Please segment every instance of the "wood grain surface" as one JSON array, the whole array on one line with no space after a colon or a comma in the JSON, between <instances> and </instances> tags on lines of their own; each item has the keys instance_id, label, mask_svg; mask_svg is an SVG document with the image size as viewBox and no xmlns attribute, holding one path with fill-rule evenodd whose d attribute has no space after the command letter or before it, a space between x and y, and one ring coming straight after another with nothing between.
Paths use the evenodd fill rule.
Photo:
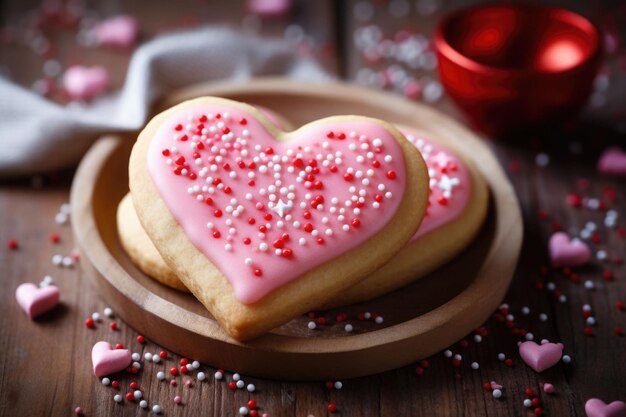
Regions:
<instances>
[{"instance_id":1,"label":"wood grain surface","mask_svg":"<svg viewBox=\"0 0 626 417\"><path fill-rule=\"evenodd\" d=\"M167 416L234 416L250 397L256 399L260 412L273 416L329 416L328 403L336 403L338 416L533 416L522 404L526 386L539 392L541 382L554 383L556 394L539 394L546 416L584 416L584 401L595 396L607 401L626 400L626 338L615 334L614 327L626 328L626 313L614 307L618 300L626 301L626 267L609 260L626 255L626 240L617 230L603 227L605 211L571 207L565 201L570 192L607 201L612 189L617 196L608 206L619 213L618 225L623 226L626 213L626 186L624 181L599 177L594 167L600 150L611 144L626 145L623 99L626 95L626 82L618 63L624 52L618 52L607 60L612 82L601 103L598 97L580 124L538 132L524 132L487 142L509 174L518 196L524 217L525 239L514 281L505 300L515 318L514 328L532 332L537 340L544 338L563 343L573 362L556 366L539 375L523 364L517 354L516 342L523 339L496 316L485 323L486 335L476 344L473 333L449 349L463 357L458 368L442 352L431 357L421 376L415 371L418 363L374 376L345 380L341 390L327 390L323 383L300 383L245 377L245 382L256 384L257 392L231 391L226 382L213 380L213 368L202 366L209 378L187 389L179 376L177 387L156 380L155 372L175 366L180 358L174 355L163 364L146 364L138 375L120 375L120 394L126 394L130 381L137 381L150 405L159 403ZM122 343L135 352L158 352L161 347L149 341L143 346L136 342L137 333L118 319L119 330L110 329L106 318L91 331L83 323L93 312L102 312L105 304L78 267L62 268L51 265L53 254L68 255L74 247L69 225L56 225L54 218L61 204L68 200L72 170L31 179L3 181L0 191L0 276L4 288L0 296L0 416L68 416L79 405L87 416L149 416L134 403L112 401L117 390L102 385L91 373L90 350L101 339ZM374 1L374 14L366 23L354 17L359 0L340 2L300 2L292 20L271 26L279 33L295 21L316 37L337 41L336 55L327 60L330 69L342 69L348 80L356 80L364 61L354 45L353 30L374 23L391 36L408 23L428 35L436 18L460 2L451 2L429 17L416 14L410 0L411 14L399 19L389 12L391 1ZM194 16L205 22L220 20L241 24L241 3L217 8L218 2L202 3L190 0L173 9L163 9L165 2L134 1L124 2L102 2L100 14L108 15L127 10L143 16L148 37L180 15ZM609 261L594 260L573 277L541 266L548 264L547 242L553 227L577 233L590 221L598 224L599 242L592 247L606 250ZM32 323L21 312L14 299L15 288L22 282L38 282L49 273L61 290L62 306ZM22 48L1 46L0 59L24 85L30 85L40 71L41 60ZM624 22L624 13L617 2L580 2L550 1L584 13L603 22ZM126 58L90 49L87 62L109 59L119 83L123 80ZM33 3L10 1L2 4L3 23L18 21ZM589 304L597 321L592 337L584 334L583 304ZM482 388L484 383L494 380L503 386L503 397L497 400ZM433 105L458 119L463 120L445 96ZM550 282L568 299L561 303L554 291L545 290ZM514 361L511 368L496 358L501 352ZM7 240L15 238L19 243L19 250L7 250ZM53 231L61 236L61 243L53 244L48 237ZM77 61L69 47L63 60ZM183 405L174 405L173 396L182 395ZM595 289L585 289L584 281L593 281ZM470 368L472 361L481 365L477 371ZM537 319L541 312L547 315L547 321ZM341 21L335 33L335 16ZM529 308L529 315L522 314L522 307Z\"/></svg>"}]
</instances>

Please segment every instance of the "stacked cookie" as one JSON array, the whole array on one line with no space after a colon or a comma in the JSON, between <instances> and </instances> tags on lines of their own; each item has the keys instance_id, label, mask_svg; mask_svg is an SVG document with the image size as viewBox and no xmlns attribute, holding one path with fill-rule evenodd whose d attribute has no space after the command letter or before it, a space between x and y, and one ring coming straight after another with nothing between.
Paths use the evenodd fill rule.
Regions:
<instances>
[{"instance_id":1,"label":"stacked cookie","mask_svg":"<svg viewBox=\"0 0 626 417\"><path fill-rule=\"evenodd\" d=\"M396 127L380 120L356 116L338 116L319 120L287 133L288 122L270 112L225 99L207 97L184 102L156 116L141 133L130 158L130 194L121 201L118 211L119 236L130 257L147 274L173 288L191 291L234 339L249 340L310 310L368 300L398 288L426 274L456 256L474 238L487 212L487 186L469 162L434 140L425 138L408 128Z\"/></svg>"}]
</instances>

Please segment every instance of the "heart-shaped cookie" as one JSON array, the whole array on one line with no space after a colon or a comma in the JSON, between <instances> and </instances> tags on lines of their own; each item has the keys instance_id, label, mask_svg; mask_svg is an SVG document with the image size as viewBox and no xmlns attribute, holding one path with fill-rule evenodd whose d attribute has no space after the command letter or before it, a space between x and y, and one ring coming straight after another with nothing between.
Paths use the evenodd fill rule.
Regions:
<instances>
[{"instance_id":1,"label":"heart-shaped cookie","mask_svg":"<svg viewBox=\"0 0 626 417\"><path fill-rule=\"evenodd\" d=\"M111 344L104 341L100 341L95 344L92 349L92 363L95 376L101 377L121 371L130 366L132 359L130 351L127 349L112 349Z\"/></svg>"},{"instance_id":2,"label":"heart-shaped cookie","mask_svg":"<svg viewBox=\"0 0 626 417\"><path fill-rule=\"evenodd\" d=\"M280 132L259 110L245 104L219 98L200 98L183 103L155 117L141 133L131 155L129 171L133 202L143 226L165 260L189 289L211 312L229 334L240 340L252 338L320 304L358 282L393 256L417 230L427 203L428 181L424 161L412 145L392 126L379 120L355 116L333 117L310 123L291 133Z\"/></svg>"},{"instance_id":3,"label":"heart-shaped cookie","mask_svg":"<svg viewBox=\"0 0 626 417\"><path fill-rule=\"evenodd\" d=\"M24 283L17 287L15 295L17 302L29 318L33 319L55 307L59 303L60 297L60 293L58 287L51 285L43 288L31 283Z\"/></svg>"},{"instance_id":4,"label":"heart-shaped cookie","mask_svg":"<svg viewBox=\"0 0 626 417\"><path fill-rule=\"evenodd\" d=\"M488 204L488 191L484 180L470 161L461 157L461 153L443 145L443 140L427 138L413 128L399 127L407 138L421 153L428 167L430 179L429 205L419 229L403 249L381 268L354 286L345 291L339 297L324 304L325 308L353 303L371 299L391 291L429 273L454 257L472 241L479 229L486 215ZM146 274L167 285L180 290L187 290L182 283L161 257L141 226L128 194L120 203L117 214L117 222L120 239L130 257ZM265 109L267 115L277 117Z\"/></svg>"}]
</instances>

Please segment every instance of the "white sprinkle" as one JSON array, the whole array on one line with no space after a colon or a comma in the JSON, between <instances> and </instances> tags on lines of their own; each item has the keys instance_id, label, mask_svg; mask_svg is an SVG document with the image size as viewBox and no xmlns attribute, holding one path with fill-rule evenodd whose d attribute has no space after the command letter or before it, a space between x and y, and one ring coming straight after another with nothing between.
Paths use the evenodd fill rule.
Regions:
<instances>
[{"instance_id":1,"label":"white sprinkle","mask_svg":"<svg viewBox=\"0 0 626 417\"><path fill-rule=\"evenodd\" d=\"M375 319L375 323L378 324L382 324L384 320L382 316L377 316Z\"/></svg>"},{"instance_id":2,"label":"white sprinkle","mask_svg":"<svg viewBox=\"0 0 626 417\"><path fill-rule=\"evenodd\" d=\"M104 315L110 318L111 317L113 317L113 310L109 307L105 307L103 311Z\"/></svg>"},{"instance_id":3,"label":"white sprinkle","mask_svg":"<svg viewBox=\"0 0 626 417\"><path fill-rule=\"evenodd\" d=\"M532 403L531 399L525 399L523 402L524 407L529 408L532 406Z\"/></svg>"},{"instance_id":4,"label":"white sprinkle","mask_svg":"<svg viewBox=\"0 0 626 417\"><path fill-rule=\"evenodd\" d=\"M120 403L121 403L123 399L121 395L120 394L116 394L113 399L114 399L115 402Z\"/></svg>"},{"instance_id":5,"label":"white sprinkle","mask_svg":"<svg viewBox=\"0 0 626 417\"><path fill-rule=\"evenodd\" d=\"M247 391L253 393L251 392L255 392L256 388L254 384L248 384L246 388L247 388Z\"/></svg>"},{"instance_id":6,"label":"white sprinkle","mask_svg":"<svg viewBox=\"0 0 626 417\"><path fill-rule=\"evenodd\" d=\"M220 380L223 379L223 373L219 371L216 371L214 375L214 377L216 380Z\"/></svg>"},{"instance_id":7,"label":"white sprinkle","mask_svg":"<svg viewBox=\"0 0 626 417\"><path fill-rule=\"evenodd\" d=\"M206 376L204 372L199 372L197 375L197 379L200 381L204 381L206 378Z\"/></svg>"},{"instance_id":8,"label":"white sprinkle","mask_svg":"<svg viewBox=\"0 0 626 417\"><path fill-rule=\"evenodd\" d=\"M142 392L139 390L135 390L133 393L134 398L138 400L142 398L143 396Z\"/></svg>"},{"instance_id":9,"label":"white sprinkle","mask_svg":"<svg viewBox=\"0 0 626 417\"><path fill-rule=\"evenodd\" d=\"M334 388L338 390L342 389L343 385L341 381L336 381L334 384Z\"/></svg>"},{"instance_id":10,"label":"white sprinkle","mask_svg":"<svg viewBox=\"0 0 626 417\"><path fill-rule=\"evenodd\" d=\"M527 334L526 332L525 338L526 340L531 341L534 339L534 334L530 332L528 332Z\"/></svg>"},{"instance_id":11,"label":"white sprinkle","mask_svg":"<svg viewBox=\"0 0 626 417\"><path fill-rule=\"evenodd\" d=\"M587 325L592 326L594 326L596 323L596 319L592 316L591 316L586 319L586 321Z\"/></svg>"},{"instance_id":12,"label":"white sprinkle","mask_svg":"<svg viewBox=\"0 0 626 417\"><path fill-rule=\"evenodd\" d=\"M548 318L547 314L543 313L542 313L540 314L539 315L539 320L543 322L547 321L548 319Z\"/></svg>"},{"instance_id":13,"label":"white sprinkle","mask_svg":"<svg viewBox=\"0 0 626 417\"><path fill-rule=\"evenodd\" d=\"M106 386L110 385L110 381L111 382L109 378L105 377L106 378L102 378L102 384Z\"/></svg>"},{"instance_id":14,"label":"white sprinkle","mask_svg":"<svg viewBox=\"0 0 626 417\"><path fill-rule=\"evenodd\" d=\"M474 371L475 370L479 369L479 364L477 362L473 362L471 363L471 367Z\"/></svg>"},{"instance_id":15,"label":"white sprinkle","mask_svg":"<svg viewBox=\"0 0 626 417\"><path fill-rule=\"evenodd\" d=\"M350 324L346 324L344 328L345 331L348 332L352 332L353 330L353 326Z\"/></svg>"},{"instance_id":16,"label":"white sprinkle","mask_svg":"<svg viewBox=\"0 0 626 417\"><path fill-rule=\"evenodd\" d=\"M235 381L239 381L241 378L240 374L236 373L234 373L232 377L233 380Z\"/></svg>"},{"instance_id":17,"label":"white sprinkle","mask_svg":"<svg viewBox=\"0 0 626 417\"><path fill-rule=\"evenodd\" d=\"M548 166L550 162L550 158L548 154L544 153L540 153L536 155L535 160L536 165L540 167L544 167Z\"/></svg>"},{"instance_id":18,"label":"white sprinkle","mask_svg":"<svg viewBox=\"0 0 626 417\"><path fill-rule=\"evenodd\" d=\"M152 362L155 363L160 363L161 359L159 355L155 353L152 357Z\"/></svg>"},{"instance_id":19,"label":"white sprinkle","mask_svg":"<svg viewBox=\"0 0 626 417\"><path fill-rule=\"evenodd\" d=\"M571 359L572 360L570 356L568 355L563 355L562 360L562 361L567 364L571 363Z\"/></svg>"},{"instance_id":20,"label":"white sprinkle","mask_svg":"<svg viewBox=\"0 0 626 417\"><path fill-rule=\"evenodd\" d=\"M148 406L148 402L145 400L141 400L139 404L141 408L146 409Z\"/></svg>"},{"instance_id":21,"label":"white sprinkle","mask_svg":"<svg viewBox=\"0 0 626 417\"><path fill-rule=\"evenodd\" d=\"M492 393L493 397L497 399L501 398L502 396L502 391L499 389L494 389Z\"/></svg>"},{"instance_id":22,"label":"white sprinkle","mask_svg":"<svg viewBox=\"0 0 626 417\"><path fill-rule=\"evenodd\" d=\"M525 306L523 307L522 307L521 311L523 315L528 315L530 314L530 310L529 307Z\"/></svg>"},{"instance_id":23,"label":"white sprinkle","mask_svg":"<svg viewBox=\"0 0 626 417\"><path fill-rule=\"evenodd\" d=\"M307 325L310 330L312 330L316 329L316 323L313 321L309 321L308 325Z\"/></svg>"},{"instance_id":24,"label":"white sprinkle","mask_svg":"<svg viewBox=\"0 0 626 417\"><path fill-rule=\"evenodd\" d=\"M248 415L249 411L249 409L247 407L243 406L239 408L239 414L242 415Z\"/></svg>"},{"instance_id":25,"label":"white sprinkle","mask_svg":"<svg viewBox=\"0 0 626 417\"><path fill-rule=\"evenodd\" d=\"M165 373L163 371L159 371L156 376L157 380L159 380L160 381L165 379Z\"/></svg>"},{"instance_id":26,"label":"white sprinkle","mask_svg":"<svg viewBox=\"0 0 626 417\"><path fill-rule=\"evenodd\" d=\"M67 214L63 213L57 213L55 216L55 221L56 223L61 225L67 223L68 218Z\"/></svg>"},{"instance_id":27,"label":"white sprinkle","mask_svg":"<svg viewBox=\"0 0 626 417\"><path fill-rule=\"evenodd\" d=\"M99 321L100 319L100 314L97 312L92 313L92 316L91 316L94 321Z\"/></svg>"},{"instance_id":28,"label":"white sprinkle","mask_svg":"<svg viewBox=\"0 0 626 417\"><path fill-rule=\"evenodd\" d=\"M154 404L156 405L153 405L152 409L153 413L157 414L161 413L161 408L158 404Z\"/></svg>"},{"instance_id":29,"label":"white sprinkle","mask_svg":"<svg viewBox=\"0 0 626 417\"><path fill-rule=\"evenodd\" d=\"M74 264L74 262L72 258L68 256L62 259L62 265L66 267L72 267Z\"/></svg>"},{"instance_id":30,"label":"white sprinkle","mask_svg":"<svg viewBox=\"0 0 626 417\"><path fill-rule=\"evenodd\" d=\"M133 361L139 361L141 357L140 354L135 352L135 353L132 354L131 357Z\"/></svg>"},{"instance_id":31,"label":"white sprinkle","mask_svg":"<svg viewBox=\"0 0 626 417\"><path fill-rule=\"evenodd\" d=\"M147 361L151 361L152 359L152 354L150 352L146 352L145 354L144 352L144 359Z\"/></svg>"},{"instance_id":32,"label":"white sprinkle","mask_svg":"<svg viewBox=\"0 0 626 417\"><path fill-rule=\"evenodd\" d=\"M503 353L499 353L497 356L498 360L503 361L506 359L506 355Z\"/></svg>"},{"instance_id":33,"label":"white sprinkle","mask_svg":"<svg viewBox=\"0 0 626 417\"><path fill-rule=\"evenodd\" d=\"M453 354L451 350L445 350L444 352L444 356L447 358L449 358L453 356Z\"/></svg>"},{"instance_id":34,"label":"white sprinkle","mask_svg":"<svg viewBox=\"0 0 626 417\"><path fill-rule=\"evenodd\" d=\"M478 334L474 335L474 341L477 343L481 343L482 341L482 336Z\"/></svg>"},{"instance_id":35,"label":"white sprinkle","mask_svg":"<svg viewBox=\"0 0 626 417\"><path fill-rule=\"evenodd\" d=\"M52 258L52 264L56 266L60 266L62 264L63 260L63 256L59 254L55 254Z\"/></svg>"},{"instance_id":36,"label":"white sprinkle","mask_svg":"<svg viewBox=\"0 0 626 417\"><path fill-rule=\"evenodd\" d=\"M193 361L191 365L193 369L199 369L200 365L199 361L195 360L196 361Z\"/></svg>"},{"instance_id":37,"label":"white sprinkle","mask_svg":"<svg viewBox=\"0 0 626 417\"><path fill-rule=\"evenodd\" d=\"M236 384L237 388L241 389L245 387L245 382L242 380L238 380Z\"/></svg>"},{"instance_id":38,"label":"white sprinkle","mask_svg":"<svg viewBox=\"0 0 626 417\"><path fill-rule=\"evenodd\" d=\"M584 287L589 290L596 288L594 282L590 280L586 280L584 283Z\"/></svg>"}]
</instances>

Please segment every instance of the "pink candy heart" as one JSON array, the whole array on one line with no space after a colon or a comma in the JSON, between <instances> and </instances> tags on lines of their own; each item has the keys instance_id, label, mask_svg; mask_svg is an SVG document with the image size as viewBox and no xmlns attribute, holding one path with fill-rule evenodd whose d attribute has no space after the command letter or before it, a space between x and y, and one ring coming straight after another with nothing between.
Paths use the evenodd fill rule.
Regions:
<instances>
[{"instance_id":1,"label":"pink candy heart","mask_svg":"<svg viewBox=\"0 0 626 417\"><path fill-rule=\"evenodd\" d=\"M601 155L598 161L597 169L600 174L608 176L619 176L623 177L626 176L626 153L617 147L612 147L605 150Z\"/></svg>"},{"instance_id":2,"label":"pink candy heart","mask_svg":"<svg viewBox=\"0 0 626 417\"><path fill-rule=\"evenodd\" d=\"M127 349L112 349L111 344L104 341L100 341L93 346L92 353L92 361L94 374L98 377L101 377L115 373L125 369L130 365L132 360L130 351Z\"/></svg>"},{"instance_id":3,"label":"pink candy heart","mask_svg":"<svg viewBox=\"0 0 626 417\"><path fill-rule=\"evenodd\" d=\"M562 232L557 232L552 235L549 242L549 249L551 261L554 267L577 266L585 264L591 258L591 252L588 246L584 242L577 240L571 240L567 234Z\"/></svg>"},{"instance_id":4,"label":"pink candy heart","mask_svg":"<svg viewBox=\"0 0 626 417\"><path fill-rule=\"evenodd\" d=\"M24 312L32 319L52 309L59 303L60 295L59 289L55 286L49 286L44 288L40 288L34 284L30 283L23 283L16 290L16 300Z\"/></svg>"},{"instance_id":5,"label":"pink candy heart","mask_svg":"<svg viewBox=\"0 0 626 417\"><path fill-rule=\"evenodd\" d=\"M291 10L292 4L292 0L248 0L246 5L247 11L261 17L278 17L286 15Z\"/></svg>"},{"instance_id":6,"label":"pink candy heart","mask_svg":"<svg viewBox=\"0 0 626 417\"><path fill-rule=\"evenodd\" d=\"M79 66L73 66L65 71L63 78L63 83L65 90L70 97L74 99L90 99L104 92L109 87L109 78L108 73L105 68L98 66L89 67Z\"/></svg>"},{"instance_id":7,"label":"pink candy heart","mask_svg":"<svg viewBox=\"0 0 626 417\"><path fill-rule=\"evenodd\" d=\"M546 343L539 345L532 341L527 341L520 344L519 349L519 353L523 361L534 370L537 372L541 372L553 366L559 362L561 358L563 349L563 345L554 343Z\"/></svg>"},{"instance_id":8,"label":"pink candy heart","mask_svg":"<svg viewBox=\"0 0 626 417\"><path fill-rule=\"evenodd\" d=\"M137 40L138 32L138 22L133 16L127 15L121 15L103 21L93 28L93 33L98 44L111 47L127 48L133 46Z\"/></svg>"},{"instance_id":9,"label":"pink candy heart","mask_svg":"<svg viewBox=\"0 0 626 417\"><path fill-rule=\"evenodd\" d=\"M626 404L622 401L614 401L609 404L604 403L601 399L592 398L587 401L585 405L585 411L588 417L626 417Z\"/></svg>"}]
</instances>

